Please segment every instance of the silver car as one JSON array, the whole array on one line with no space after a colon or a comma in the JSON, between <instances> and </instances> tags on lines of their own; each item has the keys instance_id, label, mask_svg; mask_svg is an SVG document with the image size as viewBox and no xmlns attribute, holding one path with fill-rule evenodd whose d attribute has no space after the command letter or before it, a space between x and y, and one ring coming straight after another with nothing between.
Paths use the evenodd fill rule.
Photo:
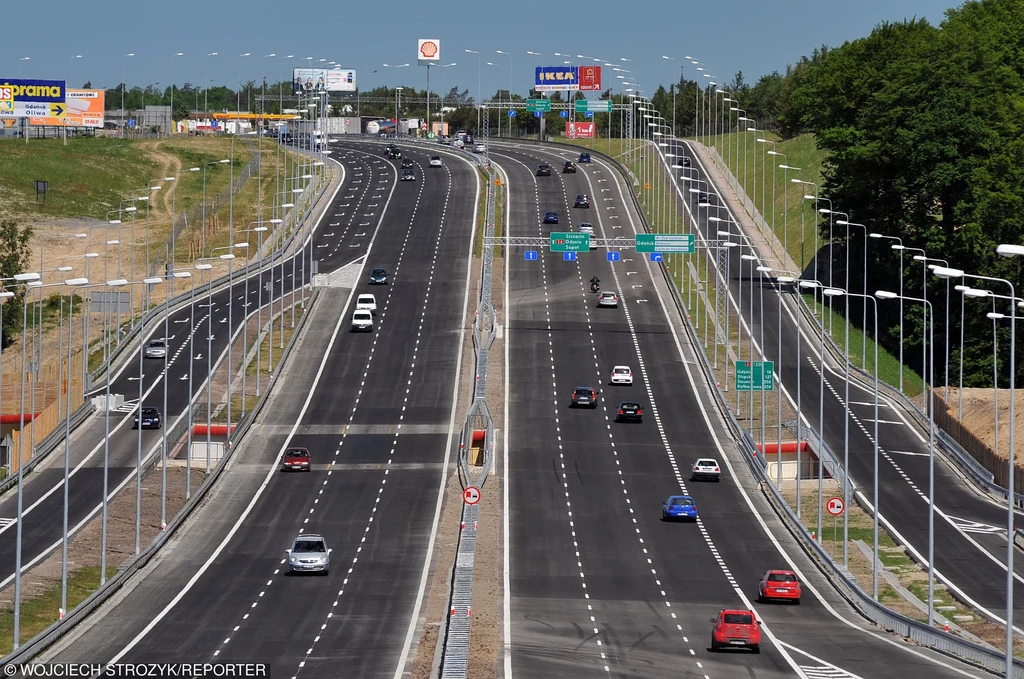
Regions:
<instances>
[{"instance_id":1,"label":"silver car","mask_svg":"<svg viewBox=\"0 0 1024 679\"><path fill-rule=\"evenodd\" d=\"M148 359L164 359L167 355L167 346L165 340L161 339L154 339L148 343L144 350L144 357Z\"/></svg>"},{"instance_id":2,"label":"silver car","mask_svg":"<svg viewBox=\"0 0 1024 679\"><path fill-rule=\"evenodd\" d=\"M719 483L721 476L721 470L718 461L713 458L701 458L696 461L693 466L691 472L691 481L696 481L702 479L708 479Z\"/></svg>"},{"instance_id":3,"label":"silver car","mask_svg":"<svg viewBox=\"0 0 1024 679\"><path fill-rule=\"evenodd\" d=\"M617 308L619 305L619 300L617 294L613 291L604 291L598 296L597 306L607 308Z\"/></svg>"},{"instance_id":4,"label":"silver car","mask_svg":"<svg viewBox=\"0 0 1024 679\"><path fill-rule=\"evenodd\" d=\"M286 550L289 565L291 572L318 572L326 575L329 571L331 549L327 548L325 539L317 534L306 534L297 536L291 549Z\"/></svg>"}]
</instances>

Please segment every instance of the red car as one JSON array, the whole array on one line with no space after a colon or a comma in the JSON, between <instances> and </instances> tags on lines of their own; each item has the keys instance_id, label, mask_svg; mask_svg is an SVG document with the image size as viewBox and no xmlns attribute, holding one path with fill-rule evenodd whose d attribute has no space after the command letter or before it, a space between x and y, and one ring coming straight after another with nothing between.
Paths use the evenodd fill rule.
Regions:
<instances>
[{"instance_id":1,"label":"red car","mask_svg":"<svg viewBox=\"0 0 1024 679\"><path fill-rule=\"evenodd\" d=\"M722 609L717 618L712 618L713 627L711 643L711 651L718 651L725 647L739 647L751 649L755 654L760 652L761 633L760 624L753 612L748 610Z\"/></svg>"},{"instance_id":2,"label":"red car","mask_svg":"<svg viewBox=\"0 0 1024 679\"><path fill-rule=\"evenodd\" d=\"M758 603L764 603L773 599L793 601L796 605L800 605L801 585L795 573L789 570L768 570L758 584Z\"/></svg>"},{"instance_id":3,"label":"red car","mask_svg":"<svg viewBox=\"0 0 1024 679\"><path fill-rule=\"evenodd\" d=\"M295 447L296 448L288 448L285 452L282 458L282 471L311 471L311 457L308 449Z\"/></svg>"}]
</instances>

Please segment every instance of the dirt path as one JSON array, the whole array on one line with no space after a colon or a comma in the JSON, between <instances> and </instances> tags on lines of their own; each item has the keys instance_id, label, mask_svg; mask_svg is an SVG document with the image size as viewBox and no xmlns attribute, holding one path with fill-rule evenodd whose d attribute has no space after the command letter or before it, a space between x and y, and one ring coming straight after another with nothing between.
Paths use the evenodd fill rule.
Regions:
<instances>
[{"instance_id":1,"label":"dirt path","mask_svg":"<svg viewBox=\"0 0 1024 679\"><path fill-rule=\"evenodd\" d=\"M147 151L153 160L161 164L161 177L177 176L182 167L181 159L163 150L164 140L154 140L149 142L143 142L138 145ZM171 208L174 189L174 184L170 182L163 182L167 189L160 192L161 196L158 202L163 209L158 211L163 219L168 219L172 212Z\"/></svg>"}]
</instances>

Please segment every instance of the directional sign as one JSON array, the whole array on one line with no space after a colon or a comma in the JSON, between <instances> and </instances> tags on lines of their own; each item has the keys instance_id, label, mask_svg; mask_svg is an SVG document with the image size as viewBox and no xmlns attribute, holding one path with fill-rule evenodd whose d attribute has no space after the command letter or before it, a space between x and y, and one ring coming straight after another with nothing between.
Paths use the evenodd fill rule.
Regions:
<instances>
[{"instance_id":1,"label":"directional sign","mask_svg":"<svg viewBox=\"0 0 1024 679\"><path fill-rule=\"evenodd\" d=\"M569 117L569 115L568 111L563 111L560 111L560 117L567 118Z\"/></svg>"},{"instance_id":2,"label":"directional sign","mask_svg":"<svg viewBox=\"0 0 1024 679\"><path fill-rule=\"evenodd\" d=\"M563 261L576 261L577 257L577 253L573 251L567 251L563 253Z\"/></svg>"},{"instance_id":3,"label":"directional sign","mask_svg":"<svg viewBox=\"0 0 1024 679\"><path fill-rule=\"evenodd\" d=\"M511 117L516 117L516 111L514 110L509 110L508 113L508 117L513 118Z\"/></svg>"},{"instance_id":4,"label":"directional sign","mask_svg":"<svg viewBox=\"0 0 1024 679\"><path fill-rule=\"evenodd\" d=\"M468 486L464 491L463 495L465 504L476 505L480 500L481 495L479 488L472 486Z\"/></svg>"},{"instance_id":5,"label":"directional sign","mask_svg":"<svg viewBox=\"0 0 1024 679\"><path fill-rule=\"evenodd\" d=\"M585 115L586 118L593 118L593 112L589 111L587 111Z\"/></svg>"},{"instance_id":6,"label":"directional sign","mask_svg":"<svg viewBox=\"0 0 1024 679\"><path fill-rule=\"evenodd\" d=\"M66 82L61 80L7 79L0 81L0 119L7 118L33 117L40 118L59 118L65 115Z\"/></svg>"},{"instance_id":7,"label":"directional sign","mask_svg":"<svg viewBox=\"0 0 1024 679\"><path fill-rule=\"evenodd\" d=\"M533 250L529 250L524 253L524 259L528 261L538 260L538 252Z\"/></svg>"},{"instance_id":8,"label":"directional sign","mask_svg":"<svg viewBox=\"0 0 1024 679\"><path fill-rule=\"evenodd\" d=\"M735 390L740 391L772 391L774 387L774 361L736 361L735 366Z\"/></svg>"},{"instance_id":9,"label":"directional sign","mask_svg":"<svg viewBox=\"0 0 1024 679\"><path fill-rule=\"evenodd\" d=\"M607 253L607 257L608 261L615 262L620 261L620 252L616 251L611 251Z\"/></svg>"},{"instance_id":10,"label":"directional sign","mask_svg":"<svg viewBox=\"0 0 1024 679\"><path fill-rule=\"evenodd\" d=\"M541 98L542 99L527 99L527 111L532 112L547 112L551 110L551 104L549 100Z\"/></svg>"},{"instance_id":11,"label":"directional sign","mask_svg":"<svg viewBox=\"0 0 1024 679\"><path fill-rule=\"evenodd\" d=\"M639 253L652 252L687 253L693 253L695 249L695 234L636 234L635 251Z\"/></svg>"},{"instance_id":12,"label":"directional sign","mask_svg":"<svg viewBox=\"0 0 1024 679\"><path fill-rule=\"evenodd\" d=\"M551 252L585 252L590 250L590 234L577 232L551 232L549 245Z\"/></svg>"},{"instance_id":13,"label":"directional sign","mask_svg":"<svg viewBox=\"0 0 1024 679\"><path fill-rule=\"evenodd\" d=\"M612 100L593 100L577 99L575 102L575 111L581 113L587 113L602 112L607 113L612 111Z\"/></svg>"},{"instance_id":14,"label":"directional sign","mask_svg":"<svg viewBox=\"0 0 1024 679\"><path fill-rule=\"evenodd\" d=\"M534 117L540 118L543 117L543 113L539 110L535 111L534 112Z\"/></svg>"},{"instance_id":15,"label":"directional sign","mask_svg":"<svg viewBox=\"0 0 1024 679\"><path fill-rule=\"evenodd\" d=\"M845 509L845 505L843 499L839 497L834 497L827 499L826 508L829 514L835 517L841 516Z\"/></svg>"},{"instance_id":16,"label":"directional sign","mask_svg":"<svg viewBox=\"0 0 1024 679\"><path fill-rule=\"evenodd\" d=\"M650 261L655 263L663 261L663 257L662 253L658 252L650 252Z\"/></svg>"}]
</instances>

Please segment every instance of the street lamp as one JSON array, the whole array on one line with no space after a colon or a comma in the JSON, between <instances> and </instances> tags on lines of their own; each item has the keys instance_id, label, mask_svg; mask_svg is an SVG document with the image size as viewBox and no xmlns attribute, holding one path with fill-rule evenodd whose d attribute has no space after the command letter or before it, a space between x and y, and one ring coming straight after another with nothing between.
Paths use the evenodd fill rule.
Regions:
<instances>
[{"instance_id":1,"label":"street lamp","mask_svg":"<svg viewBox=\"0 0 1024 679\"><path fill-rule=\"evenodd\" d=\"M209 109L208 104L208 93L210 80L208 76L208 61L204 59L204 82L203 86L204 90L204 117L208 116ZM218 56L219 52L206 53L206 57Z\"/></svg>"},{"instance_id":2,"label":"street lamp","mask_svg":"<svg viewBox=\"0 0 1024 679\"><path fill-rule=\"evenodd\" d=\"M924 345L927 345L927 316L923 320L922 334L923 350L923 361L922 372L927 372L927 355L924 351ZM890 249L898 251L902 254L904 251L909 252L918 252L923 256L928 256L923 248L914 248L906 246L902 244L893 244ZM922 262L923 266L922 297L927 298L927 278L928 266L926 262ZM927 399L928 383L926 379L923 381L922 404L922 408L927 410ZM924 313L928 313L929 306L924 306ZM921 261L915 257L915 261ZM932 378L934 381L934 374Z\"/></svg>"},{"instance_id":3,"label":"street lamp","mask_svg":"<svg viewBox=\"0 0 1024 679\"><path fill-rule=\"evenodd\" d=\"M174 57L184 56L183 52L178 52L171 55L171 72L170 87L171 91L170 104L170 118L172 125L171 135L172 134L176 133L176 125L174 119L174 91L175 87L174 80Z\"/></svg>"},{"instance_id":4,"label":"street lamp","mask_svg":"<svg viewBox=\"0 0 1024 679\"><path fill-rule=\"evenodd\" d=\"M125 79L125 59L136 56L134 53L127 53L122 56L122 76L120 85L121 93L121 113L122 117L120 129L121 131L120 137L124 138L124 130L127 120L127 113L125 109L125 92L126 88Z\"/></svg>"},{"instance_id":5,"label":"street lamp","mask_svg":"<svg viewBox=\"0 0 1024 679\"><path fill-rule=\"evenodd\" d=\"M398 82L398 71L400 68L409 67L411 63L407 63L398 65L390 65L384 62L383 66L387 68L395 68L395 133L397 138L399 133L400 123L399 97Z\"/></svg>"},{"instance_id":6,"label":"street lamp","mask_svg":"<svg viewBox=\"0 0 1024 679\"><path fill-rule=\"evenodd\" d=\"M444 132L444 96L445 96L443 84L444 77L443 74L445 68L453 67L457 65L456 62L452 62L439 67L440 79L440 109L439 113L440 121L440 130L442 135Z\"/></svg>"},{"instance_id":7,"label":"street lamp","mask_svg":"<svg viewBox=\"0 0 1024 679\"><path fill-rule=\"evenodd\" d=\"M903 254L902 247L898 248L892 247L900 253L899 276L899 297L900 301L899 316L899 354L898 358L899 366L899 387L902 394L904 390L903 365L904 367L903 350L903 276L904 271L903 262ZM902 238L873 232L868 235L873 239L893 240L898 245L902 246Z\"/></svg>"},{"instance_id":8,"label":"street lamp","mask_svg":"<svg viewBox=\"0 0 1024 679\"><path fill-rule=\"evenodd\" d=\"M474 50L464 49L465 53L478 55L478 77L477 100L476 104L477 112L477 125L476 132L479 136L481 127L481 106L483 99L481 89L482 63L482 58L479 51Z\"/></svg>"},{"instance_id":9,"label":"street lamp","mask_svg":"<svg viewBox=\"0 0 1024 679\"><path fill-rule=\"evenodd\" d=\"M949 305L950 279L946 277L946 299L945 322L945 343L944 345L947 349L947 356L945 360L945 390L944 399L948 405L949 395L949 377L948 373L949 365L948 355L949 341ZM938 263L945 267L949 267L948 261L944 259L928 257L924 255L915 255L913 259L924 263L927 268L934 268L934 265L928 264L928 262Z\"/></svg>"}]
</instances>

